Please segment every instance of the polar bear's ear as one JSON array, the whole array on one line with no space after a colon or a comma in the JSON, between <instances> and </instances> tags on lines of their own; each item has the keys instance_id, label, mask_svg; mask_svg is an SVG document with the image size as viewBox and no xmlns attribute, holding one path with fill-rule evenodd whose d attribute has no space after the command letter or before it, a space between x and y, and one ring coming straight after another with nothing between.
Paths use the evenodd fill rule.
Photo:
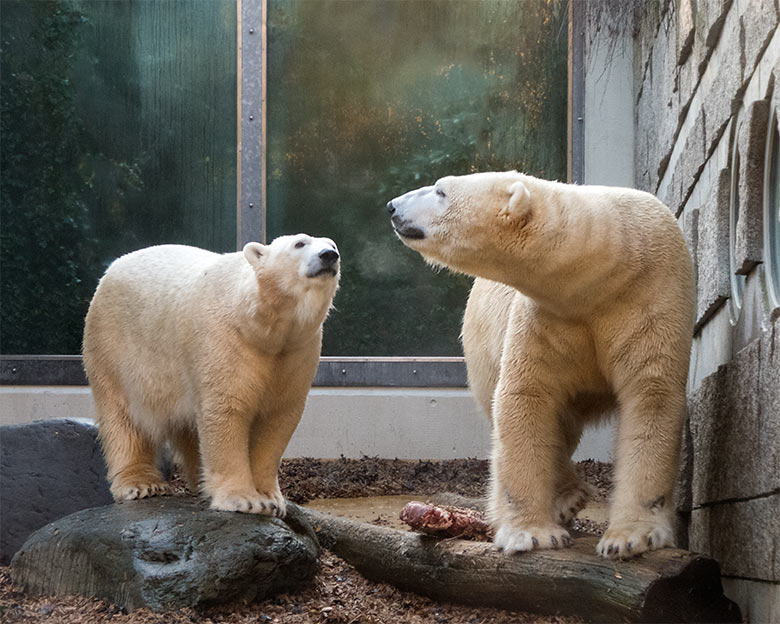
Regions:
<instances>
[{"instance_id":1,"label":"polar bear's ear","mask_svg":"<svg viewBox=\"0 0 780 624\"><path fill-rule=\"evenodd\" d=\"M243 253L245 258L249 263L250 265L254 265L260 262L260 261L267 252L267 247L257 242L248 242L243 248Z\"/></svg>"},{"instance_id":2,"label":"polar bear's ear","mask_svg":"<svg viewBox=\"0 0 780 624\"><path fill-rule=\"evenodd\" d=\"M521 216L529 210L530 206L528 202L530 199L530 193L523 181L519 180L510 185L508 190L510 196L507 206L503 212L508 216Z\"/></svg>"}]
</instances>

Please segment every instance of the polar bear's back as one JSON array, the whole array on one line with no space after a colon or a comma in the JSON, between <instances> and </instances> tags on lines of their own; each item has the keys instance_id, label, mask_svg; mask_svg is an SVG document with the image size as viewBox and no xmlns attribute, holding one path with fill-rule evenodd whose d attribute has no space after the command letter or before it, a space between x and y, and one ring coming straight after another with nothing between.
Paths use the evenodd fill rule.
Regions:
<instances>
[{"instance_id":1,"label":"polar bear's back","mask_svg":"<svg viewBox=\"0 0 780 624\"><path fill-rule=\"evenodd\" d=\"M203 355L199 352L206 348L202 338L222 321L212 312L226 307L230 294L230 280L214 279L212 273L241 271L240 254L221 255L193 247L178 245L161 245L136 251L121 257L112 263L99 283L86 317L83 349L85 368L92 385L121 385L137 406L144 405L151 411L155 405L177 412L172 402L181 402L187 388L193 387L193 376Z\"/></svg>"},{"instance_id":2,"label":"polar bear's back","mask_svg":"<svg viewBox=\"0 0 780 624\"><path fill-rule=\"evenodd\" d=\"M161 245L133 252L119 258L110 265L98 286L87 316L85 336L85 349L89 347L90 334L98 332L103 340L130 341L135 344L147 342L161 350L173 335L182 334L190 329L182 324L194 321L201 311L197 301L204 298L207 282L203 277L220 266L223 256L201 249L180 245Z\"/></svg>"},{"instance_id":3,"label":"polar bear's back","mask_svg":"<svg viewBox=\"0 0 780 624\"><path fill-rule=\"evenodd\" d=\"M188 288L192 288L200 276L221 258L220 254L194 247L183 245L158 245L132 252L118 258L110 265L101 281L100 288L122 284L125 288L139 292L149 293L172 289L174 295Z\"/></svg>"}]
</instances>

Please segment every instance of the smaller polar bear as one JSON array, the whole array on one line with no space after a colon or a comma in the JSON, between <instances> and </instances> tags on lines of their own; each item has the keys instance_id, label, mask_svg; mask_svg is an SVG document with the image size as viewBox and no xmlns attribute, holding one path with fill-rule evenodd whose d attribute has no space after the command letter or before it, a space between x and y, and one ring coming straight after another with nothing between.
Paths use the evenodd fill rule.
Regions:
<instances>
[{"instance_id":1,"label":"smaller polar bear","mask_svg":"<svg viewBox=\"0 0 780 624\"><path fill-rule=\"evenodd\" d=\"M564 526L587 501L589 487L578 478L570 461L584 426L617 409L615 488L608 527L597 549L605 557L626 557L672 544L672 500L685 407L685 390L693 328L694 290L690 255L671 211L652 195L631 189L560 184L513 172L444 177L434 185L411 191L387 204L394 230L403 242L432 262L476 277L467 305L462 335L470 385L479 403L491 417L493 440L489 510L496 532L494 544L508 552L567 546L572 542Z\"/></svg>"},{"instance_id":2,"label":"smaller polar bear","mask_svg":"<svg viewBox=\"0 0 780 624\"><path fill-rule=\"evenodd\" d=\"M318 364L324 322L339 284L339 253L333 240L300 234L279 237L268 245L250 242L239 252L221 255L193 247L177 245L156 246L130 253L113 262L99 283L86 318L83 348L84 364L96 403L98 424L113 495L116 500L141 498L165 493L169 490L155 464L160 447L168 442L177 455L191 490L196 491L201 482L213 509L285 516L285 504L277 481L280 459L299 421Z\"/></svg>"}]
</instances>

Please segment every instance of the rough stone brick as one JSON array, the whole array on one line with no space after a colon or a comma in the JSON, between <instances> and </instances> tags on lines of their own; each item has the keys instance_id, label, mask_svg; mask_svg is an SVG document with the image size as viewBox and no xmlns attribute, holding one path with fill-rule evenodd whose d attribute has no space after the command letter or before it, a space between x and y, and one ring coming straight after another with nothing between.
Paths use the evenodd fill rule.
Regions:
<instances>
[{"instance_id":1,"label":"rough stone brick","mask_svg":"<svg viewBox=\"0 0 780 624\"><path fill-rule=\"evenodd\" d=\"M653 29L653 24L643 24L643 36L653 33L652 43L642 75L637 78L641 81L641 96L637 104L637 127L647 129L638 148L635 152L635 170L645 189L653 193L657 191L659 180L664 172L669 155L674 145L674 137L678 129L679 99L676 93L677 60L676 11L663 10L659 19L657 28ZM655 123L656 118L663 120L663 123Z\"/></svg>"},{"instance_id":2,"label":"rough stone brick","mask_svg":"<svg viewBox=\"0 0 780 624\"><path fill-rule=\"evenodd\" d=\"M676 494L675 498L676 502L676 510L679 512L689 513L693 507L692 489L693 485L694 445L689 417L685 423L683 431L683 437L681 445L679 475Z\"/></svg>"},{"instance_id":3,"label":"rough stone brick","mask_svg":"<svg viewBox=\"0 0 780 624\"><path fill-rule=\"evenodd\" d=\"M736 112L740 104L745 84L743 80L743 67L744 57L737 52L740 48L741 40L739 23L735 20L730 22L722 34L719 46L723 53L719 54L719 64L715 73L713 82L702 100L702 107L704 112L705 132L705 139L708 150L714 147L715 143L720 137L731 116Z\"/></svg>"},{"instance_id":4,"label":"rough stone brick","mask_svg":"<svg viewBox=\"0 0 780 624\"><path fill-rule=\"evenodd\" d=\"M693 268L694 276L697 277L698 269L697 255L698 233L698 227L699 209L688 210L681 215L681 228L683 235L692 257L693 263Z\"/></svg>"},{"instance_id":5,"label":"rough stone brick","mask_svg":"<svg viewBox=\"0 0 780 624\"><path fill-rule=\"evenodd\" d=\"M691 54L693 46L695 31L695 23L696 3L692 0L681 0L677 3L676 12L677 17L676 24L676 35L677 61L678 65L683 65Z\"/></svg>"},{"instance_id":6,"label":"rough stone brick","mask_svg":"<svg viewBox=\"0 0 780 624\"><path fill-rule=\"evenodd\" d=\"M724 167L719 173L711 189L708 200L699 208L696 256L697 276L697 328L703 324L729 296L730 288L728 271L729 263L729 199L730 171Z\"/></svg>"},{"instance_id":7,"label":"rough stone brick","mask_svg":"<svg viewBox=\"0 0 780 624\"><path fill-rule=\"evenodd\" d=\"M780 435L780 315L769 330L764 332L762 336L760 371L760 399L762 430L761 448L766 450L762 455L766 456L764 470L766 474L775 476L775 482L780 481Z\"/></svg>"},{"instance_id":8,"label":"rough stone brick","mask_svg":"<svg viewBox=\"0 0 780 624\"><path fill-rule=\"evenodd\" d=\"M764 357L761 348L762 339L756 339L736 355L734 359L705 380L689 399L691 431L693 442L693 473L692 486L694 507L719 501L763 495L780 488L780 471L771 469L777 466L780 453L778 420L774 414L767 413L762 397L760 366Z\"/></svg>"},{"instance_id":9,"label":"rough stone brick","mask_svg":"<svg viewBox=\"0 0 780 624\"><path fill-rule=\"evenodd\" d=\"M729 11L731 9L733 0L707 0L703 2L699 1L696 6L695 27L696 31L694 48L712 49L718 43L722 29ZM706 50L702 52L702 62L708 55Z\"/></svg>"},{"instance_id":10,"label":"rough stone brick","mask_svg":"<svg viewBox=\"0 0 780 624\"><path fill-rule=\"evenodd\" d=\"M678 175L682 199L687 197L698 180L700 173L706 161L707 149L705 138L703 114L701 110L686 139L682 153L677 162Z\"/></svg>"},{"instance_id":11,"label":"rough stone brick","mask_svg":"<svg viewBox=\"0 0 780 624\"><path fill-rule=\"evenodd\" d=\"M753 103L744 110L737 137L739 156L739 214L736 226L735 259L736 272L747 275L762 258L763 239L762 235L763 223L763 193L764 161L768 119L770 107L767 101L761 100Z\"/></svg>"},{"instance_id":12,"label":"rough stone brick","mask_svg":"<svg viewBox=\"0 0 780 624\"><path fill-rule=\"evenodd\" d=\"M31 533L52 521L81 509L108 504L112 501L105 475L106 471L102 453L97 439L97 429L94 425L72 420L63 419L0 427L0 444L2 448L0 459L0 480L3 484L0 499L0 562L5 565Z\"/></svg>"},{"instance_id":13,"label":"rough stone brick","mask_svg":"<svg viewBox=\"0 0 780 624\"><path fill-rule=\"evenodd\" d=\"M780 549L780 516L777 512L780 507L780 494L776 494L747 501L729 502L693 510L691 517L689 548L694 551L708 554L718 561L723 575L743 577L775 582L780 580L780 558L775 555Z\"/></svg>"},{"instance_id":14,"label":"rough stone brick","mask_svg":"<svg viewBox=\"0 0 780 624\"><path fill-rule=\"evenodd\" d=\"M741 51L745 59L744 68L744 79L750 78L758 62L759 58L778 26L778 8L775 0L750 0L740 17L741 25L743 32L743 44Z\"/></svg>"}]
</instances>

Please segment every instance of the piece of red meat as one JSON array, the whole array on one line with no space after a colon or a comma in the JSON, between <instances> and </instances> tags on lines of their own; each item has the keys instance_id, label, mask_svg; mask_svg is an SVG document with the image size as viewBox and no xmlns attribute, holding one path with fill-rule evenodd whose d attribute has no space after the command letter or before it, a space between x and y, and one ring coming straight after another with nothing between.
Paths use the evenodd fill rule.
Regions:
<instances>
[{"instance_id":1,"label":"piece of red meat","mask_svg":"<svg viewBox=\"0 0 780 624\"><path fill-rule=\"evenodd\" d=\"M428 502L410 501L401 511L399 515L401 520L415 530L431 535L443 537L470 539L481 541L486 541L492 538L492 532L482 513L477 510L450 506L436 505Z\"/></svg>"}]
</instances>

